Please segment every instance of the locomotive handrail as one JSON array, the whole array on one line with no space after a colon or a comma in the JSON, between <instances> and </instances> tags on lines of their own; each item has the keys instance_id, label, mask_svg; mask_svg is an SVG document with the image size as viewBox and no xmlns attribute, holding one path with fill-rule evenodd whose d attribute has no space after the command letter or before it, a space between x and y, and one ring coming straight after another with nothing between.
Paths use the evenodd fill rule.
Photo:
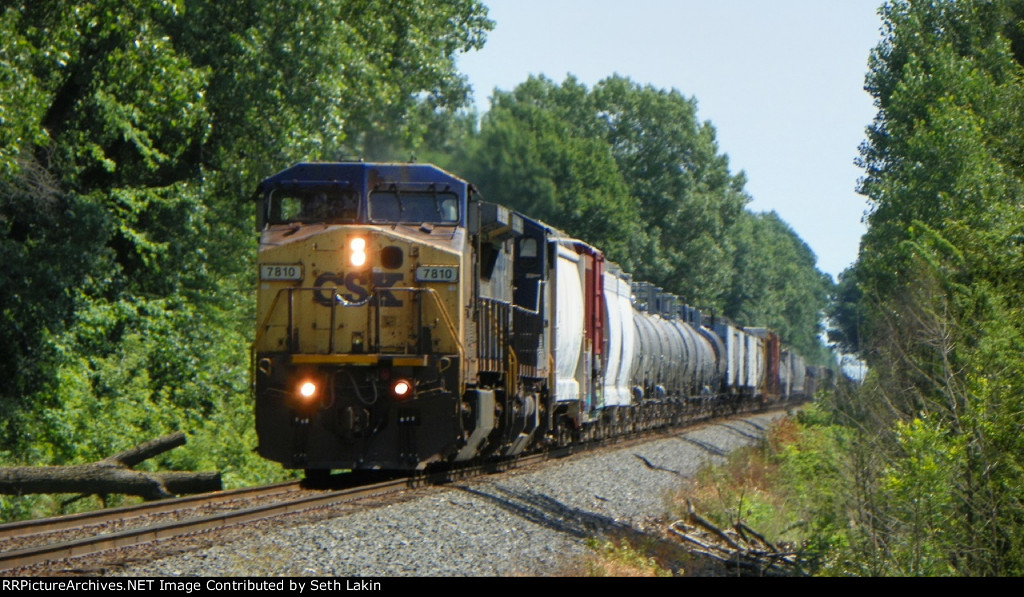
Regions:
<instances>
[{"instance_id":1,"label":"locomotive handrail","mask_svg":"<svg viewBox=\"0 0 1024 597\"><path fill-rule=\"evenodd\" d=\"M288 294L287 332L289 352L294 352L292 329L294 325L292 309L294 292L330 292L332 296L331 301L331 327L329 340L329 355L334 353L334 313L337 306L347 307L362 306L371 302L369 298L358 302L349 302L339 295L335 287L290 287L280 289L276 294L257 331L256 336L250 347L250 379L255 380L256 353L258 345L265 335L270 326L270 321L276 312L283 294ZM468 367L465 347L460 338L456 326L436 289L427 287L392 287L384 289L373 289L373 302L377 303L376 316L377 329L375 335L379 342L379 319L381 315L377 293L385 291L391 292L400 291L415 293L424 293L431 297L457 350L461 370L460 380L464 380ZM465 381L460 381L460 396L464 391ZM422 307L420 307L420 318L422 323Z\"/></svg>"},{"instance_id":2,"label":"locomotive handrail","mask_svg":"<svg viewBox=\"0 0 1024 597\"><path fill-rule=\"evenodd\" d=\"M334 339L334 309L339 303L346 307L361 306L367 303L369 299L359 302L349 302L337 293L337 287L289 287L280 289L275 294L263 320L259 326L254 340L251 345L251 353L254 357L257 345L262 339L270 325L270 320L276 312L282 294L287 293L288 297L288 310L286 327L288 331L288 342L289 352L294 352L292 328L294 324L293 308L294 294L297 291L317 292L330 291L332 296L331 301L331 335L329 339L329 352L333 353Z\"/></svg>"},{"instance_id":3,"label":"locomotive handrail","mask_svg":"<svg viewBox=\"0 0 1024 597\"><path fill-rule=\"evenodd\" d=\"M538 280L537 283L537 291L534 302L534 308L532 309L528 308L528 307L512 303L512 309L518 311L532 315L540 315L540 310L541 300L543 296L543 290L547 285L546 281Z\"/></svg>"},{"instance_id":4,"label":"locomotive handrail","mask_svg":"<svg viewBox=\"0 0 1024 597\"><path fill-rule=\"evenodd\" d=\"M345 307L353 307L364 306L371 302L370 297L358 302L345 300L337 291L336 287L291 287L280 289L276 294L259 327L255 338L251 345L251 352L255 352L256 346L262 339L270 325L269 321L275 313L282 294L287 292L290 304L295 291L316 292L330 292L332 296L330 303L333 318L334 309L338 306ZM440 299L436 290L428 287L423 288L413 287L390 287L381 289L373 288L374 300L379 292L390 292L401 291L417 293L425 293L431 296L445 324L447 330L457 347L461 358L465 356L465 349L459 337L457 329L447 309ZM293 315L289 312L286 325L289 330L294 326ZM330 352L333 352L333 325L332 327L331 348ZM378 305L377 313L378 319L381 313Z\"/></svg>"},{"instance_id":5,"label":"locomotive handrail","mask_svg":"<svg viewBox=\"0 0 1024 597\"><path fill-rule=\"evenodd\" d=\"M257 330L256 336L251 344L251 352L254 356L256 349L256 347L269 327L269 321L275 311L282 292L289 289L281 289L276 293L272 302Z\"/></svg>"},{"instance_id":6,"label":"locomotive handrail","mask_svg":"<svg viewBox=\"0 0 1024 597\"><path fill-rule=\"evenodd\" d=\"M250 346L250 382L251 390L254 394L256 390L256 354L258 345L269 326L269 321L276 309L281 294L280 290L275 296L263 320L258 327L255 337Z\"/></svg>"},{"instance_id":7,"label":"locomotive handrail","mask_svg":"<svg viewBox=\"0 0 1024 597\"><path fill-rule=\"evenodd\" d=\"M506 373L506 396L511 397L515 396L519 375L519 362L513 347L510 344L507 348L508 362L508 370Z\"/></svg>"},{"instance_id":8,"label":"locomotive handrail","mask_svg":"<svg viewBox=\"0 0 1024 597\"><path fill-rule=\"evenodd\" d=\"M425 293L432 298L458 351L460 364L463 374L459 376L461 380L465 378L465 374L468 368L465 348L459 336L457 329L439 295L436 289L428 287L391 287L386 289L374 289L375 294L380 290L386 290L390 292L399 291L404 291L414 293ZM460 380L460 395L464 392L464 382ZM380 310L378 306L377 313L377 323L379 327ZM420 308L420 319L422 324L422 308Z\"/></svg>"}]
</instances>

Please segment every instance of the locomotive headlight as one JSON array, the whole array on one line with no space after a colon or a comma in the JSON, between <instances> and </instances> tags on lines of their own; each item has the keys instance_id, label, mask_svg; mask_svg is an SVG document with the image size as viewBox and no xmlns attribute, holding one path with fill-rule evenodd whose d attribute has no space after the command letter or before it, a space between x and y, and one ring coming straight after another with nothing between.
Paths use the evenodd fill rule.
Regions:
<instances>
[{"instance_id":1,"label":"locomotive headlight","mask_svg":"<svg viewBox=\"0 0 1024 597\"><path fill-rule=\"evenodd\" d=\"M324 392L324 388L321 384L321 380L311 375L301 377L295 380L292 387L292 391L287 400L288 406L298 413L310 414L317 407Z\"/></svg>"},{"instance_id":2,"label":"locomotive headlight","mask_svg":"<svg viewBox=\"0 0 1024 597\"><path fill-rule=\"evenodd\" d=\"M317 388L316 384L310 381L307 381L300 384L298 388L298 394L303 400L308 401L315 397L317 393Z\"/></svg>"},{"instance_id":3,"label":"locomotive headlight","mask_svg":"<svg viewBox=\"0 0 1024 597\"><path fill-rule=\"evenodd\" d=\"M361 237L353 237L349 242L349 260L351 265L355 267L361 267L366 264L367 260L366 246L366 240Z\"/></svg>"},{"instance_id":4,"label":"locomotive headlight","mask_svg":"<svg viewBox=\"0 0 1024 597\"><path fill-rule=\"evenodd\" d=\"M393 382L391 386L391 391L394 397L400 400L404 400L412 395L413 387L412 383L408 380L404 379L398 379Z\"/></svg>"}]
</instances>

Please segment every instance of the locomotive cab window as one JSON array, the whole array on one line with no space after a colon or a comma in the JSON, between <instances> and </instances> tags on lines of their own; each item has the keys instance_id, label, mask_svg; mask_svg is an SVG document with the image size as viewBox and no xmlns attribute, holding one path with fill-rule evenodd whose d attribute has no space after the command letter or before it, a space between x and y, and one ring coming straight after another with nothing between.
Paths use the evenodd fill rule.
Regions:
<instances>
[{"instance_id":1,"label":"locomotive cab window","mask_svg":"<svg viewBox=\"0 0 1024 597\"><path fill-rule=\"evenodd\" d=\"M267 198L267 220L268 224L311 223L352 223L358 221L359 205L358 195L351 189L335 189L274 189Z\"/></svg>"},{"instance_id":2,"label":"locomotive cab window","mask_svg":"<svg viewBox=\"0 0 1024 597\"><path fill-rule=\"evenodd\" d=\"M520 240L519 243L519 257L526 259L534 259L538 256L537 247L537 239L528 237Z\"/></svg>"},{"instance_id":3,"label":"locomotive cab window","mask_svg":"<svg viewBox=\"0 0 1024 597\"><path fill-rule=\"evenodd\" d=\"M457 194L446 192L397 190L393 188L371 192L369 200L369 219L376 223L402 223L417 224L428 223L444 225L456 225L459 221L459 203Z\"/></svg>"}]
</instances>

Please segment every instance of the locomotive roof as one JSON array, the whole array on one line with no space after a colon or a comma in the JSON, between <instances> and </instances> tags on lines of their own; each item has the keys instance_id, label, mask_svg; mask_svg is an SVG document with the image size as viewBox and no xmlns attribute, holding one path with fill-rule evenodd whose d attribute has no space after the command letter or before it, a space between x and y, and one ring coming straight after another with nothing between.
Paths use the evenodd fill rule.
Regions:
<instances>
[{"instance_id":1,"label":"locomotive roof","mask_svg":"<svg viewBox=\"0 0 1024 597\"><path fill-rule=\"evenodd\" d=\"M292 166L263 180L261 186L266 187L291 184L345 184L364 189L373 188L378 182L393 183L432 184L440 186L449 186L454 190L465 191L467 182L431 164L400 163L348 162L302 162Z\"/></svg>"}]
</instances>

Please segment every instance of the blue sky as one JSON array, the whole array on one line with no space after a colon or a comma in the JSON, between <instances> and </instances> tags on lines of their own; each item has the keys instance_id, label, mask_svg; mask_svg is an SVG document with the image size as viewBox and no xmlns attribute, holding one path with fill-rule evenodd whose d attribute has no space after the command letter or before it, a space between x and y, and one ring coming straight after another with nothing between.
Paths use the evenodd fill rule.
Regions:
<instances>
[{"instance_id":1,"label":"blue sky","mask_svg":"<svg viewBox=\"0 0 1024 597\"><path fill-rule=\"evenodd\" d=\"M862 89L869 53L880 39L879 0L715 0L484 0L496 25L483 50L460 56L459 67L473 86L479 112L486 112L493 89L510 90L533 74L542 74L560 84L570 72L588 87L615 73L639 83L677 91L698 101L698 117L716 128L720 153L728 154L732 172L745 171L751 211L776 211L818 255L818 268L834 277L856 259L867 203L854 189L862 172L854 164L858 148L875 113L871 97Z\"/></svg>"}]
</instances>

